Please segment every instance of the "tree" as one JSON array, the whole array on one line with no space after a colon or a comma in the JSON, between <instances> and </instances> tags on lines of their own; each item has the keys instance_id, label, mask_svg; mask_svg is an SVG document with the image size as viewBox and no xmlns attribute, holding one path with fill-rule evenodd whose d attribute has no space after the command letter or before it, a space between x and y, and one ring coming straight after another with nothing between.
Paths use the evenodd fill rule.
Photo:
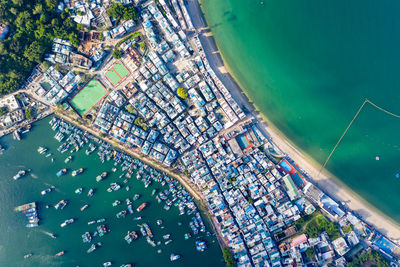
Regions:
<instances>
[{"instance_id":1,"label":"tree","mask_svg":"<svg viewBox=\"0 0 400 267\"><path fill-rule=\"evenodd\" d=\"M107 9L107 14L112 17L116 20L120 20L124 15L125 7L120 3L113 2L110 6L108 10Z\"/></svg>"},{"instance_id":2,"label":"tree","mask_svg":"<svg viewBox=\"0 0 400 267\"><path fill-rule=\"evenodd\" d=\"M125 8L123 14L123 19L126 20L134 19L136 22L138 18L137 13L134 7L130 6L130 7Z\"/></svg>"},{"instance_id":3,"label":"tree","mask_svg":"<svg viewBox=\"0 0 400 267\"><path fill-rule=\"evenodd\" d=\"M122 56L122 51L118 49L115 49L112 54L112 56L116 59L120 59Z\"/></svg>"},{"instance_id":4,"label":"tree","mask_svg":"<svg viewBox=\"0 0 400 267\"><path fill-rule=\"evenodd\" d=\"M385 267L389 267L390 265L389 261L378 252L376 251L369 251L368 253L364 252L363 252L359 255L352 258L351 261L346 264L347 267L369 266Z\"/></svg>"},{"instance_id":5,"label":"tree","mask_svg":"<svg viewBox=\"0 0 400 267\"><path fill-rule=\"evenodd\" d=\"M43 63L43 67L46 71L51 65L50 62L46 61L44 61Z\"/></svg>"},{"instance_id":6,"label":"tree","mask_svg":"<svg viewBox=\"0 0 400 267\"><path fill-rule=\"evenodd\" d=\"M26 109L25 112L25 116L27 120L29 120L33 119L33 111L32 107L30 107Z\"/></svg>"},{"instance_id":7,"label":"tree","mask_svg":"<svg viewBox=\"0 0 400 267\"><path fill-rule=\"evenodd\" d=\"M50 10L54 10L56 8L57 4L57 0L45 0L46 5Z\"/></svg>"},{"instance_id":8,"label":"tree","mask_svg":"<svg viewBox=\"0 0 400 267\"><path fill-rule=\"evenodd\" d=\"M77 24L77 30L83 30L84 29L84 25L80 24Z\"/></svg>"},{"instance_id":9,"label":"tree","mask_svg":"<svg viewBox=\"0 0 400 267\"><path fill-rule=\"evenodd\" d=\"M79 40L77 34L75 32L71 32L68 36L68 39L71 44L75 47L77 48L79 45Z\"/></svg>"},{"instance_id":10,"label":"tree","mask_svg":"<svg viewBox=\"0 0 400 267\"><path fill-rule=\"evenodd\" d=\"M61 70L61 66L57 64L57 66L56 64L54 68L56 68L54 69L60 72Z\"/></svg>"},{"instance_id":11,"label":"tree","mask_svg":"<svg viewBox=\"0 0 400 267\"><path fill-rule=\"evenodd\" d=\"M38 41L33 41L29 46L24 52L24 55L28 60L33 61L39 63L41 62L41 58L45 50L45 47L41 45Z\"/></svg>"},{"instance_id":12,"label":"tree","mask_svg":"<svg viewBox=\"0 0 400 267\"><path fill-rule=\"evenodd\" d=\"M223 253L223 257L226 263L226 266L229 267L235 267L236 265L236 263L228 247L224 247L222 251Z\"/></svg>"},{"instance_id":13,"label":"tree","mask_svg":"<svg viewBox=\"0 0 400 267\"><path fill-rule=\"evenodd\" d=\"M307 248L307 249L305 253L308 259L309 258L311 261L315 256L315 252L313 248L311 247Z\"/></svg>"},{"instance_id":14,"label":"tree","mask_svg":"<svg viewBox=\"0 0 400 267\"><path fill-rule=\"evenodd\" d=\"M180 87L177 89L177 94L183 99L187 99L188 95L186 90L184 88Z\"/></svg>"},{"instance_id":15,"label":"tree","mask_svg":"<svg viewBox=\"0 0 400 267\"><path fill-rule=\"evenodd\" d=\"M23 2L23 0L12 0L13 4L17 6L22 6Z\"/></svg>"},{"instance_id":16,"label":"tree","mask_svg":"<svg viewBox=\"0 0 400 267\"><path fill-rule=\"evenodd\" d=\"M128 105L124 108L130 113L133 114L135 114L135 110L133 106L132 105Z\"/></svg>"},{"instance_id":17,"label":"tree","mask_svg":"<svg viewBox=\"0 0 400 267\"><path fill-rule=\"evenodd\" d=\"M33 12L34 15L39 14L41 14L43 11L43 5L40 3L39 3L35 5Z\"/></svg>"},{"instance_id":18,"label":"tree","mask_svg":"<svg viewBox=\"0 0 400 267\"><path fill-rule=\"evenodd\" d=\"M186 168L184 171L185 176L188 176L186 177L190 178L190 174L188 170Z\"/></svg>"},{"instance_id":19,"label":"tree","mask_svg":"<svg viewBox=\"0 0 400 267\"><path fill-rule=\"evenodd\" d=\"M6 107L0 107L0 117L6 114L7 114L8 111Z\"/></svg>"},{"instance_id":20,"label":"tree","mask_svg":"<svg viewBox=\"0 0 400 267\"><path fill-rule=\"evenodd\" d=\"M146 49L146 44L143 42L142 42L139 44L140 50L144 52Z\"/></svg>"}]
</instances>

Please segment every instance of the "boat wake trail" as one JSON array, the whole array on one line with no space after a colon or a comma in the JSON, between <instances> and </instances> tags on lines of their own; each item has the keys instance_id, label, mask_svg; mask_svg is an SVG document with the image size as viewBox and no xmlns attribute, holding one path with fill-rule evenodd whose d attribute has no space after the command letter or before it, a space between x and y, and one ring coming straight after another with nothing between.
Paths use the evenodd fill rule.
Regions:
<instances>
[{"instance_id":1,"label":"boat wake trail","mask_svg":"<svg viewBox=\"0 0 400 267\"><path fill-rule=\"evenodd\" d=\"M30 176L35 179L38 179L38 176L35 174L31 173Z\"/></svg>"}]
</instances>

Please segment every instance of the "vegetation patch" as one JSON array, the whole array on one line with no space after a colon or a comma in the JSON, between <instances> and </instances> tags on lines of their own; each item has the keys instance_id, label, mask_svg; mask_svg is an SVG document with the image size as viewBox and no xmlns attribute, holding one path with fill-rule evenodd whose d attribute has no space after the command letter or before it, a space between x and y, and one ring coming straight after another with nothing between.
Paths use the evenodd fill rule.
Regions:
<instances>
[{"instance_id":1,"label":"vegetation patch","mask_svg":"<svg viewBox=\"0 0 400 267\"><path fill-rule=\"evenodd\" d=\"M366 253L365 252L360 255L353 257L353 258L350 263L349 261L346 266L349 267L360 267L358 266L365 267L390 267L390 264L388 260L379 253L376 251L368 251L370 252Z\"/></svg>"},{"instance_id":2,"label":"vegetation patch","mask_svg":"<svg viewBox=\"0 0 400 267\"><path fill-rule=\"evenodd\" d=\"M323 232L326 232L332 240L333 240L340 237L339 230L338 226L334 223L325 218L323 215L319 215L321 216L316 217L313 221L309 222L306 227L305 232L309 237L314 238L318 236Z\"/></svg>"},{"instance_id":3,"label":"vegetation patch","mask_svg":"<svg viewBox=\"0 0 400 267\"><path fill-rule=\"evenodd\" d=\"M69 40L71 44L77 47L79 43L77 33L77 25L70 16L68 9L59 14L56 10L58 1L50 0L0 0L0 22L8 25L10 31L5 40L0 41L0 60L2 63L0 66L0 95L7 94L16 91L30 74L34 67L41 62L45 53L50 51L54 37Z\"/></svg>"}]
</instances>

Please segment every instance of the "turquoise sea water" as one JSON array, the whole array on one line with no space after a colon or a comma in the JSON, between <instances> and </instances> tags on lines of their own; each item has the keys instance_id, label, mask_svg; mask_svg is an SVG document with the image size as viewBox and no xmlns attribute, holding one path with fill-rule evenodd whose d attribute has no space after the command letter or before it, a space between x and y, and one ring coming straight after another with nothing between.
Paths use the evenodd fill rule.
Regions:
<instances>
[{"instance_id":1,"label":"turquoise sea water","mask_svg":"<svg viewBox=\"0 0 400 267\"><path fill-rule=\"evenodd\" d=\"M226 63L240 84L262 113L295 144L320 163L324 161L366 97L394 113L400 114L400 16L400 1L353 0L324 1L312 0L303 1L275 0L202 0L202 8ZM400 180L395 177L400 171L400 120L366 105L327 165L328 169L363 198L398 222L400 222Z\"/></svg>"},{"instance_id":2,"label":"turquoise sea water","mask_svg":"<svg viewBox=\"0 0 400 267\"><path fill-rule=\"evenodd\" d=\"M67 152L62 154L56 150L60 144L53 138L54 134L48 123L49 119L45 119L34 124L31 132L24 136L23 141L14 141L11 136L1 137L0 142L6 149L0 159L0 266L100 266L107 261L112 261L114 266L119 266L124 263L131 263L138 266L221 266L222 253L215 237L202 232L198 235L206 241L209 248L204 252L198 252L195 247L196 236L185 241L184 234L191 233L189 222L192 216L184 215L179 216L179 209L173 205L169 211L163 209L164 203L158 203L151 194L153 189L167 189L158 183L153 183L147 188L133 175L127 184L130 188L129 192L123 188L116 192L106 192L111 182L117 182L122 186L124 178L118 178L122 174L120 166L114 174L111 170L114 166L113 161L106 161L102 165L96 153L86 156L84 151L87 147L74 154ZM86 252L90 245L82 242L81 235L87 231L93 232L98 224L87 225L87 221L106 218L105 224L112 231L102 237L95 237L92 242L102 242L103 246L90 254ZM37 200L39 207L40 226L36 228L26 228L27 218L21 213L14 213L14 207ZM135 209L143 202L150 203L141 213L128 214L125 219L116 219L116 213L127 207L125 200L128 196L131 200L135 194L141 194L140 198L132 203ZM161 245L152 248L141 235L137 223L148 223L153 232L155 241L162 241ZM38 146L46 146L54 155L54 162L37 152ZM128 245L124 238L128 230L135 230L140 237ZM30 174L16 181L12 179L19 169L33 169ZM62 199L70 202L63 210L55 210L52 206ZM104 171L108 171L109 175L105 180L97 183L94 178ZM84 173L75 177L71 177L71 170L85 167ZM63 221L73 217L76 222L63 228L59 227ZM69 173L61 177L56 177L56 172L64 167L69 169ZM53 184L56 190L43 196L39 193ZM169 258L171 253L182 254L182 259L172 262ZM169 233L173 241L165 246L162 236ZM80 196L74 193L75 189L83 186L84 191ZM58 258L53 257L58 251L66 250L66 254ZM91 197L86 196L89 188L95 188L95 194ZM73 155L73 161L65 165L64 160L69 155ZM155 222L162 218L165 228L161 229ZM112 202L118 198L122 204L113 208ZM141 221L132 221L132 217L143 216ZM84 211L80 211L80 207L86 204L90 206ZM45 233L54 233L58 238L53 239ZM24 254L33 253L32 257L24 259ZM162 250L161 254L156 253L158 249ZM49 210L44 207L50 205ZM183 223L180 227L177 222Z\"/></svg>"}]
</instances>

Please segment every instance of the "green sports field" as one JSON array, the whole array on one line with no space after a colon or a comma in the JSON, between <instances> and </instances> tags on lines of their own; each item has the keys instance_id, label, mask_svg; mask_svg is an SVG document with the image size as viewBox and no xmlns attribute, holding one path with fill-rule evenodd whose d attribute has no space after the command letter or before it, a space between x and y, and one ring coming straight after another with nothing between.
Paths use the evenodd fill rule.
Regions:
<instances>
[{"instance_id":1,"label":"green sports field","mask_svg":"<svg viewBox=\"0 0 400 267\"><path fill-rule=\"evenodd\" d=\"M115 85L117 84L125 78L129 73L129 72L121 62L116 63L111 69L109 69L106 73L107 78L110 80L113 85Z\"/></svg>"},{"instance_id":2,"label":"green sports field","mask_svg":"<svg viewBox=\"0 0 400 267\"><path fill-rule=\"evenodd\" d=\"M82 88L80 90L77 94L72 97L69 102L76 112L78 112L82 116L89 112L93 106L95 106L108 92L104 87L97 79L93 78Z\"/></svg>"}]
</instances>

